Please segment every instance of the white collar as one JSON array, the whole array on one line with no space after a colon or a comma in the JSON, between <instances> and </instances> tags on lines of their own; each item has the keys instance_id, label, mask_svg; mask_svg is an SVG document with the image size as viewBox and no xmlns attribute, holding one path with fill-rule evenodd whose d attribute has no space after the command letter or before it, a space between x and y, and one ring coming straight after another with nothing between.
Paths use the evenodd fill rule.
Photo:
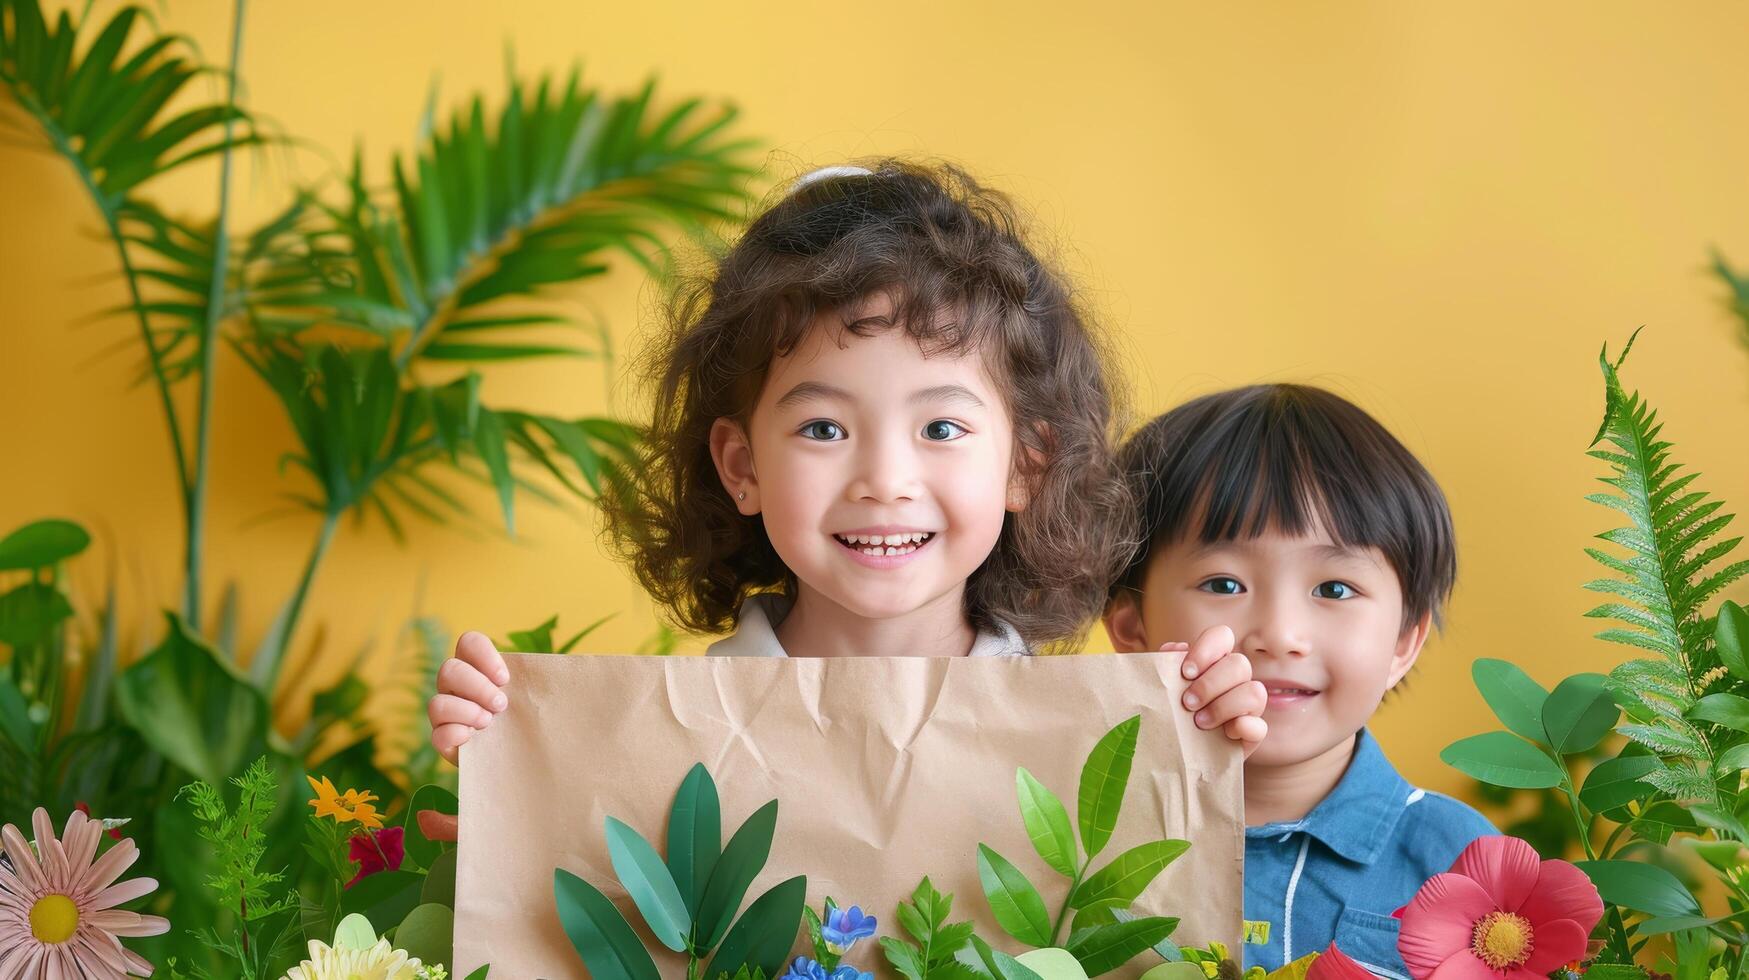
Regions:
<instances>
[{"instance_id":1,"label":"white collar","mask_svg":"<svg viewBox=\"0 0 1749 980\"><path fill-rule=\"evenodd\" d=\"M709 656L787 657L775 634L775 627L788 613L792 600L776 593L762 593L748 597L741 605L737 629L733 634L712 643L705 652ZM1009 623L998 621L996 632L979 631L968 655L974 657L1009 656L1026 656L1031 654L1017 631Z\"/></svg>"}]
</instances>

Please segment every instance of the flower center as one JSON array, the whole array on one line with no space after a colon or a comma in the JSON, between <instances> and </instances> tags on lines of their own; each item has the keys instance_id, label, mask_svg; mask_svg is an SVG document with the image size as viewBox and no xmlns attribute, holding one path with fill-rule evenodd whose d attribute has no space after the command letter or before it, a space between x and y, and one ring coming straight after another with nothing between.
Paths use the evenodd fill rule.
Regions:
<instances>
[{"instance_id":1,"label":"flower center","mask_svg":"<svg viewBox=\"0 0 1749 980\"><path fill-rule=\"evenodd\" d=\"M1478 922L1473 932L1472 953L1493 970L1521 966L1529 959L1534 946L1534 935L1530 922L1520 915L1496 910Z\"/></svg>"},{"instance_id":2,"label":"flower center","mask_svg":"<svg viewBox=\"0 0 1749 980\"><path fill-rule=\"evenodd\" d=\"M69 897L59 894L49 894L35 902L30 911L29 918L32 935L41 942L48 944L59 944L71 939L77 930L79 919L77 906Z\"/></svg>"}]
</instances>

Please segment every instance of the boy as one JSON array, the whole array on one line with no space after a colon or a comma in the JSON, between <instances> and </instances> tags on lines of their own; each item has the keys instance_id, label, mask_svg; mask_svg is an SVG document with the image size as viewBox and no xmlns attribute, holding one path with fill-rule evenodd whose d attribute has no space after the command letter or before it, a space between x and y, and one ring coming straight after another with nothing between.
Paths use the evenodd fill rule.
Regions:
<instances>
[{"instance_id":1,"label":"boy","mask_svg":"<svg viewBox=\"0 0 1749 980\"><path fill-rule=\"evenodd\" d=\"M1459 801L1412 787L1400 777L1364 726L1383 698L1411 670L1455 580L1455 542L1445 497L1426 469L1387 431L1358 407L1320 388L1278 384L1237 389L1198 399L1155 419L1126 443L1120 461L1140 503L1143 547L1112 591L1104 622L1119 651L1151 650L1217 623L1229 625L1268 693L1267 736L1246 762L1245 917L1260 924L1245 951L1245 965L1273 969L1334 942L1377 976L1406 979L1393 915L1431 875L1444 872L1472 839L1497 832L1482 815Z\"/></svg>"}]
</instances>

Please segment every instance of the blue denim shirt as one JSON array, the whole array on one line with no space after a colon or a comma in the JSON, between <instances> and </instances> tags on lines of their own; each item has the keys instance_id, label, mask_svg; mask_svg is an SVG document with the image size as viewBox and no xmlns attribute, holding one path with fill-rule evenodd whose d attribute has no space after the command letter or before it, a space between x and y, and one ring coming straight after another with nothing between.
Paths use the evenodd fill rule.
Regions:
<instances>
[{"instance_id":1,"label":"blue denim shirt","mask_svg":"<svg viewBox=\"0 0 1749 980\"><path fill-rule=\"evenodd\" d=\"M1462 849L1478 837L1499 833L1484 816L1460 801L1410 786L1395 769L1366 729L1359 732L1353 759L1337 787L1302 820L1247 827L1244 875L1244 918L1268 923L1268 942L1245 945L1244 964L1273 970L1310 952L1322 952L1332 942L1378 977L1408 979L1408 972L1397 951L1398 923L1391 913L1408 903L1428 878L1448 870Z\"/></svg>"}]
</instances>

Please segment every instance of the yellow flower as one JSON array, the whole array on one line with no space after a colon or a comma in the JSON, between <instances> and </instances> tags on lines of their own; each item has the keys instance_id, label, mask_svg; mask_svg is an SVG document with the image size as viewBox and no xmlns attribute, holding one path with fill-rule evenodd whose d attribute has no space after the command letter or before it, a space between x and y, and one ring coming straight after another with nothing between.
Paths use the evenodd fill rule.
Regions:
<instances>
[{"instance_id":1,"label":"yellow flower","mask_svg":"<svg viewBox=\"0 0 1749 980\"><path fill-rule=\"evenodd\" d=\"M307 801L313 807L315 818L332 817L338 823L357 821L368 829L377 829L383 826L372 803L379 799L373 792L348 789L343 793L339 792L326 776L318 782L314 777L305 776L318 798Z\"/></svg>"},{"instance_id":2,"label":"yellow flower","mask_svg":"<svg viewBox=\"0 0 1749 980\"><path fill-rule=\"evenodd\" d=\"M335 818L337 822L344 822L353 818L339 798L339 794L329 779L325 776L319 782L313 777L305 776L318 798L307 801L314 810L314 816L318 818L329 816Z\"/></svg>"},{"instance_id":3,"label":"yellow flower","mask_svg":"<svg viewBox=\"0 0 1749 980\"><path fill-rule=\"evenodd\" d=\"M377 817L375 808L369 802L361 802L355 807L354 817L361 825L370 830L380 829L383 825L381 820Z\"/></svg>"}]
</instances>

